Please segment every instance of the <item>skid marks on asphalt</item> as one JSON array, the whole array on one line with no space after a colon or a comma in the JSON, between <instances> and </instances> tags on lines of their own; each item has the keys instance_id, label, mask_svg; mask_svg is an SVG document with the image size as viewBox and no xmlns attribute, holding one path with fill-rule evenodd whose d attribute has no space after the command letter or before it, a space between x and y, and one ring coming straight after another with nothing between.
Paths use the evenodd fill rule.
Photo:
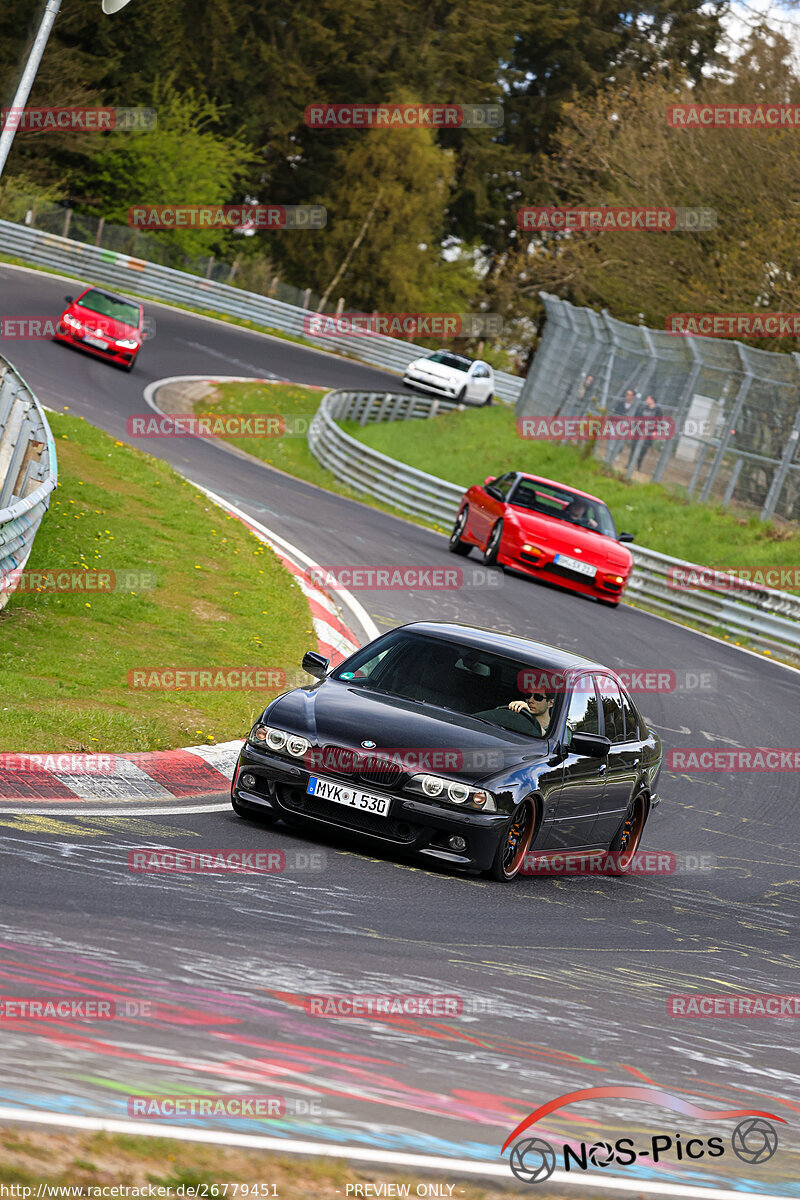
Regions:
<instances>
[{"instance_id":1,"label":"skid marks on asphalt","mask_svg":"<svg viewBox=\"0 0 800 1200\"><path fill-rule=\"evenodd\" d=\"M20 832L84 838L106 837L110 832L124 832L133 836L167 838L201 836L197 831L183 828L177 828L131 817L109 816L84 817L65 815L65 819L20 813L19 815L0 815L0 825Z\"/></svg>"}]
</instances>

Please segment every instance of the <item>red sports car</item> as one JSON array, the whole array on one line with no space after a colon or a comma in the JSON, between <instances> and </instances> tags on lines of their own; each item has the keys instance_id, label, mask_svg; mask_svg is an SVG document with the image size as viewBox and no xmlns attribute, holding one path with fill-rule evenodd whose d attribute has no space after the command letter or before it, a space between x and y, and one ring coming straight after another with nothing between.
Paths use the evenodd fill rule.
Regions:
<instances>
[{"instance_id":1,"label":"red sports car","mask_svg":"<svg viewBox=\"0 0 800 1200\"><path fill-rule=\"evenodd\" d=\"M116 296L99 288L93 287L85 290L77 299L67 296L69 306L61 316L54 340L74 346L124 367L128 372L132 370L145 336L144 313L141 305L129 299Z\"/></svg>"},{"instance_id":2,"label":"red sports car","mask_svg":"<svg viewBox=\"0 0 800 1200\"><path fill-rule=\"evenodd\" d=\"M481 548L485 565L497 563L597 599L616 608L634 565L631 551L619 543L633 542L633 534L618 533L607 506L598 498L556 482L520 472L510 472L500 477L487 477L482 486L472 486L463 496L448 547L454 553L467 556L474 545Z\"/></svg>"}]
</instances>

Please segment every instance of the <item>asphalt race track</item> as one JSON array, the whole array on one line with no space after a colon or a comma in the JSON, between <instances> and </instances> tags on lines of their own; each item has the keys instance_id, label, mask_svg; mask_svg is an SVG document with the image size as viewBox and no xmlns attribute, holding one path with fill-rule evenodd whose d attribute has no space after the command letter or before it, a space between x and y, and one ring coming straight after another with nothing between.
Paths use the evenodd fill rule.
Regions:
<instances>
[{"instance_id":1,"label":"asphalt race track","mask_svg":"<svg viewBox=\"0 0 800 1200\"><path fill-rule=\"evenodd\" d=\"M5 1029L0 1104L72 1114L125 1116L128 1093L277 1092L306 1103L269 1126L273 1135L499 1162L500 1147L519 1120L538 1105L573 1088L649 1083L708 1108L759 1108L782 1115L779 1150L767 1164L746 1166L728 1150L721 1158L611 1168L618 1175L800 1197L798 1021L754 1018L683 1020L666 1016L666 997L673 992L799 994L797 776L776 773L662 775L662 803L649 822L644 847L706 857L705 869L631 878L524 878L507 887L382 855L334 836L315 841L285 829L264 830L225 811L132 817L0 815L1 987L21 982L61 995L79 980L81 991L156 1002L152 1013L92 1026L36 1023ZM616 666L706 673L705 687L638 698L668 747L789 747L798 744L798 674L628 607L613 610L447 554L445 538L239 458L201 439L141 441L141 445L276 531L319 563L345 565L463 565L466 585L458 591L363 591L357 595L381 630L417 618L454 619L536 637ZM158 328L131 375L50 342L4 342L2 347L47 406L70 409L124 441L126 417L146 411L142 389L154 380L179 375L243 375L334 387L397 388L395 377L277 340L151 304ZM321 850L320 868L264 877L134 875L126 868L129 849L153 845ZM639 1102L618 1101L554 1113L536 1130L553 1141L637 1136L645 1147L652 1133L729 1136L735 1122L693 1122ZM326 993L448 993L464 998L463 1017L371 1020L323 1019L305 1014L302 996ZM55 316L77 285L0 265L0 314ZM265 1132L261 1122L230 1121L214 1127Z\"/></svg>"}]
</instances>

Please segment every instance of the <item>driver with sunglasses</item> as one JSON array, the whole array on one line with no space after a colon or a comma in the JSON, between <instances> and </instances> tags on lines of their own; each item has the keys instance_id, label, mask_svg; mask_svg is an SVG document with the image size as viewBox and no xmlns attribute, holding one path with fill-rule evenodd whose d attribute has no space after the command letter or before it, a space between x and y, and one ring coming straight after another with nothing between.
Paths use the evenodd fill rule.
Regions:
<instances>
[{"instance_id":1,"label":"driver with sunglasses","mask_svg":"<svg viewBox=\"0 0 800 1200\"><path fill-rule=\"evenodd\" d=\"M474 714L477 718L490 721L504 728L538 737L545 737L551 721L553 704L555 700L555 692L531 692L527 700L513 700L506 706L501 706Z\"/></svg>"},{"instance_id":2,"label":"driver with sunglasses","mask_svg":"<svg viewBox=\"0 0 800 1200\"><path fill-rule=\"evenodd\" d=\"M539 727L542 737L546 735L550 723L555 696L549 693L535 691L531 693L527 700L512 700L508 706L511 711L518 713L524 713L532 718L535 726Z\"/></svg>"}]
</instances>

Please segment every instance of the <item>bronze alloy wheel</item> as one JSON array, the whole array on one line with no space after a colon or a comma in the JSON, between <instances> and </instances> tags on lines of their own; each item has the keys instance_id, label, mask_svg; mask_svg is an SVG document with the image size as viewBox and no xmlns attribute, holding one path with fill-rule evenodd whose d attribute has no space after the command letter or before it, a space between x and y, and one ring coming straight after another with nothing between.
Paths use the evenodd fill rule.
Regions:
<instances>
[{"instance_id":1,"label":"bronze alloy wheel","mask_svg":"<svg viewBox=\"0 0 800 1200\"><path fill-rule=\"evenodd\" d=\"M534 824L534 812L530 803L523 801L515 809L506 828L497 851L495 859L489 873L492 878L502 881L510 881L517 875L523 863L532 839Z\"/></svg>"},{"instance_id":2,"label":"bronze alloy wheel","mask_svg":"<svg viewBox=\"0 0 800 1200\"><path fill-rule=\"evenodd\" d=\"M618 873L623 874L627 873L632 863L640 843L645 823L646 807L644 799L640 796L634 803L624 822L612 848L618 855Z\"/></svg>"}]
</instances>

